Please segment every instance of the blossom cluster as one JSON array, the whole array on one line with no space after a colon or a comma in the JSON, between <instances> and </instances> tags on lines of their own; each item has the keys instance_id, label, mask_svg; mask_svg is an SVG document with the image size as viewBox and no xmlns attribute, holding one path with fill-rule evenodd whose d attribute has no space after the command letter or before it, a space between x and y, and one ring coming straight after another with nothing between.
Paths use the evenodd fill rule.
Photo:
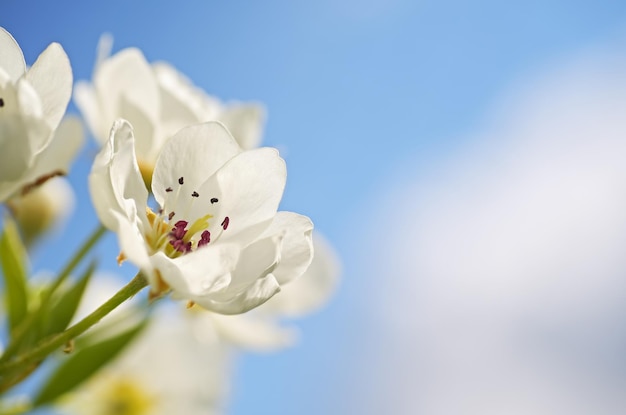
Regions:
<instances>
[{"instance_id":1,"label":"blossom cluster","mask_svg":"<svg viewBox=\"0 0 626 415\"><path fill-rule=\"evenodd\" d=\"M224 103L201 90L168 63L149 63L138 48L127 48L110 56L104 36L91 81L74 82L69 59L60 44L51 43L28 69L16 39L0 27L0 201L7 207L0 244L8 321L4 352L0 357L0 392L9 391L36 370L44 360L53 360L55 368L31 398L7 404L15 414L46 405L57 405L69 413L114 414L121 404L132 414L185 413L220 413L228 387L226 367L234 347L262 350L284 347L293 341L293 332L277 325L278 317L296 317L321 307L335 287L338 268L332 249L313 230L312 220L301 214L279 210L287 176L286 164L275 148L259 147L265 118L264 108L258 103ZM94 160L88 179L91 201L101 226L61 271L48 283L35 282L28 276L28 246L69 210L66 182L56 176L65 176L83 144L84 130L80 118L64 114L72 95L91 134L101 148ZM112 279L89 265L80 277L72 277L106 230L116 233L119 246L118 264L127 261L138 269L137 276L116 292L104 288ZM121 304L147 285L148 292L143 303ZM79 367L86 359L91 362L89 371ZM64 347L67 357L56 353ZM207 366L198 372L197 364Z\"/></svg>"}]
</instances>

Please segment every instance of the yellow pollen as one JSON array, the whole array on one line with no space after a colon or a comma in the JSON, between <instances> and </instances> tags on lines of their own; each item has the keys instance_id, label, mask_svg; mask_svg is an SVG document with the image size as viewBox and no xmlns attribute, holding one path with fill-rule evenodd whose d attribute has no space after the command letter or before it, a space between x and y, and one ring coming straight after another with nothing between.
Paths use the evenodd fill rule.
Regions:
<instances>
[{"instance_id":1,"label":"yellow pollen","mask_svg":"<svg viewBox=\"0 0 626 415\"><path fill-rule=\"evenodd\" d=\"M150 413L155 403L153 398L136 382L121 378L115 380L107 389L102 397L105 402L102 408L102 415L146 415Z\"/></svg>"},{"instance_id":2,"label":"yellow pollen","mask_svg":"<svg viewBox=\"0 0 626 415\"><path fill-rule=\"evenodd\" d=\"M118 256L117 257L117 262L118 266L121 266L122 264L126 259L126 258L123 252L120 252Z\"/></svg>"}]
</instances>

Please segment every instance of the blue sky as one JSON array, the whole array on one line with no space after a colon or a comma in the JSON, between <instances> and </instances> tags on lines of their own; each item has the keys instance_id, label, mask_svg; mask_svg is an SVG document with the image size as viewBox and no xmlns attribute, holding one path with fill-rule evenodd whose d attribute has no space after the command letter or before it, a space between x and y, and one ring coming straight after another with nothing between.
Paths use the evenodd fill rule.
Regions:
<instances>
[{"instance_id":1,"label":"blue sky","mask_svg":"<svg viewBox=\"0 0 626 415\"><path fill-rule=\"evenodd\" d=\"M289 177L282 208L311 215L317 228L331 240L342 258L344 271L341 289L326 310L302 321L302 344L281 354L243 357L234 388L233 414L260 413L258 406L276 414L338 413L353 406L347 393L354 378L368 376L368 358L354 353L375 336L363 312L374 293L366 288L377 278L393 279L395 275L372 275L361 240L368 237L374 242L383 234L404 225L391 217L376 217L387 188L395 187L403 172L435 165L462 150L510 88L595 45L623 43L626 38L626 3L619 1L573 1L476 2L390 0L292 2L284 1L246 2L191 1L174 5L170 2L116 1L103 2L6 0L0 4L0 24L13 34L31 63L50 41L60 41L71 59L75 79L90 79L98 37L105 31L115 36L114 51L129 46L141 47L148 59L169 61L208 92L223 99L254 100L265 103L269 115L264 144L278 147L287 161ZM74 226L63 237L68 246L76 245L96 221L87 199L80 202ZM85 197L85 178L90 148L76 166L72 178ZM63 260L55 253L39 251L35 265L55 268ZM115 252L114 240L108 240L103 251Z\"/></svg>"}]
</instances>

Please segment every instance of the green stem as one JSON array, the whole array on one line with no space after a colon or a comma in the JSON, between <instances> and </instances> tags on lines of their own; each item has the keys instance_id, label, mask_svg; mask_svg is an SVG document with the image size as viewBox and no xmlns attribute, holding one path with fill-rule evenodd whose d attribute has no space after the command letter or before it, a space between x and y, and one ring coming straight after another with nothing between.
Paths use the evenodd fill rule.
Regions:
<instances>
[{"instance_id":1,"label":"green stem","mask_svg":"<svg viewBox=\"0 0 626 415\"><path fill-rule=\"evenodd\" d=\"M62 347L94 325L123 302L137 293L143 288L147 286L147 281L140 272L132 280L112 297L98 308L80 321L63 332L49 337L43 340L33 349L17 356L13 359L0 365L0 391L5 390L14 384L13 380L19 377L19 370L27 370L34 365L36 365L48 355L52 352Z\"/></svg>"},{"instance_id":2,"label":"green stem","mask_svg":"<svg viewBox=\"0 0 626 415\"><path fill-rule=\"evenodd\" d=\"M69 276L105 233L107 229L101 225L93 232L77 252L72 257L59 274L51 285L43 292L41 302L39 308L35 311L30 313L17 328L11 337L10 343L0 358L0 364L6 361L18 350L21 345L25 335L30 331L42 311L47 309L48 304L55 292Z\"/></svg>"}]
</instances>

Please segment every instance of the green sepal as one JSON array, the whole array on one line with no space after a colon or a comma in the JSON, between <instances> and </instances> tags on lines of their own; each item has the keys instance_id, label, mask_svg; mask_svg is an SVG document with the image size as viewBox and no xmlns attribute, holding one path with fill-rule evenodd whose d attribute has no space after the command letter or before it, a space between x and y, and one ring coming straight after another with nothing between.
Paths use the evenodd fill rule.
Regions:
<instances>
[{"instance_id":1,"label":"green sepal","mask_svg":"<svg viewBox=\"0 0 626 415\"><path fill-rule=\"evenodd\" d=\"M5 289L5 300L8 317L9 328L11 335L16 328L23 320L27 313L28 309L27 262L27 254L15 222L8 216L4 218L4 230L0 239L0 262L3 274Z\"/></svg>"},{"instance_id":2,"label":"green sepal","mask_svg":"<svg viewBox=\"0 0 626 415\"><path fill-rule=\"evenodd\" d=\"M37 407L51 403L59 397L85 381L102 367L116 357L147 325L148 320L145 319L133 327L107 339L72 352L58 367L43 385L33 402L33 406Z\"/></svg>"}]
</instances>

